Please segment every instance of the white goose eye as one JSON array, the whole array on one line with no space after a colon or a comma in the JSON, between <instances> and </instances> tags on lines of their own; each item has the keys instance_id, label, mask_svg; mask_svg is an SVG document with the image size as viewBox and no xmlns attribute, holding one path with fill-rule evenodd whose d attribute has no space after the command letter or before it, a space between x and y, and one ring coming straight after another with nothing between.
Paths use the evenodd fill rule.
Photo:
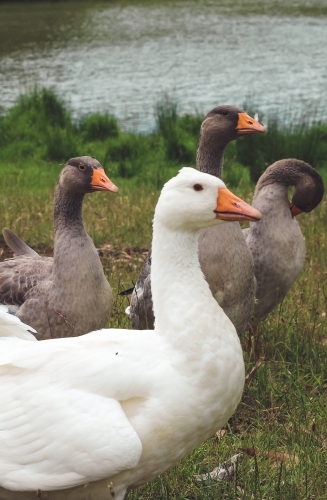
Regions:
<instances>
[{"instance_id":1,"label":"white goose eye","mask_svg":"<svg viewBox=\"0 0 327 500\"><path fill-rule=\"evenodd\" d=\"M200 184L195 184L193 187L194 190L196 191L200 191L204 189L202 185Z\"/></svg>"}]
</instances>

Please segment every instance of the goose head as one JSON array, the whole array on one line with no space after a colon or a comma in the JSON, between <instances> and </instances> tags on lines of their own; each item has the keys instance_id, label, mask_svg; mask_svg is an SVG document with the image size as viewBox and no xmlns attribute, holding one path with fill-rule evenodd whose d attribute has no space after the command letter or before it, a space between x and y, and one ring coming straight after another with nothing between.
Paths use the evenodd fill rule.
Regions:
<instances>
[{"instance_id":1,"label":"goose head","mask_svg":"<svg viewBox=\"0 0 327 500\"><path fill-rule=\"evenodd\" d=\"M259 180L256 187L255 196L263 187L276 184L284 186L286 190L290 185L295 187L294 193L290 205L291 213L293 217L303 212L309 212L315 208L320 202L324 194L324 185L321 177L315 169L307 163L301 160L291 158L277 161L268 167L262 175Z\"/></svg>"},{"instance_id":2,"label":"goose head","mask_svg":"<svg viewBox=\"0 0 327 500\"><path fill-rule=\"evenodd\" d=\"M213 140L225 144L233 140L236 140L239 136L260 133L264 133L267 129L255 119L251 117L241 109L234 106L226 105L222 105L214 108L207 114L201 126L200 139L205 140Z\"/></svg>"},{"instance_id":3,"label":"goose head","mask_svg":"<svg viewBox=\"0 0 327 500\"><path fill-rule=\"evenodd\" d=\"M315 169L305 162L298 160L290 160L287 168L298 169L299 179L296 185L294 194L290 203L290 209L293 217L303 212L311 212L322 200L324 193L324 185L321 177Z\"/></svg>"},{"instance_id":4,"label":"goose head","mask_svg":"<svg viewBox=\"0 0 327 500\"><path fill-rule=\"evenodd\" d=\"M166 183L163 189L156 208L156 214L155 218L173 231L189 231L193 232L205 227L210 227L221 223L225 221L257 221L261 219L261 215L259 211L255 209L228 190L222 180L209 174L204 173L189 167L185 167L179 171L178 175Z\"/></svg>"},{"instance_id":5,"label":"goose head","mask_svg":"<svg viewBox=\"0 0 327 500\"><path fill-rule=\"evenodd\" d=\"M58 180L58 185L65 191L70 193L83 194L90 193L94 191L107 191L116 192L119 190L106 175L103 166L94 158L86 156L71 158L66 164L63 169Z\"/></svg>"}]
</instances>

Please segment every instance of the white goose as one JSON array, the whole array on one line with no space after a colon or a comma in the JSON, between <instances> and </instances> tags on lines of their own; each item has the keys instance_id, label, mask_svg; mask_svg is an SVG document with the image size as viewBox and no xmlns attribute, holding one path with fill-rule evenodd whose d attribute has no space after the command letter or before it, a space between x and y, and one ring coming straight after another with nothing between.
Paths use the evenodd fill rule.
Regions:
<instances>
[{"instance_id":1,"label":"white goose","mask_svg":"<svg viewBox=\"0 0 327 500\"><path fill-rule=\"evenodd\" d=\"M255 220L261 218L260 213L232 194L220 179L190 168L185 168L164 186L155 211L153 234L152 288L156 322L154 331L101 330L79 337L52 339L39 342L27 331L28 327L1 310L0 334L0 500L35 500L35 495L52 500L102 500L115 496L115 500L122 500L128 488L143 484L169 468L225 424L239 403L244 385L244 367L242 351L235 328L214 299L200 269L197 254L197 229L218 224L223 220Z\"/></svg>"}]
</instances>

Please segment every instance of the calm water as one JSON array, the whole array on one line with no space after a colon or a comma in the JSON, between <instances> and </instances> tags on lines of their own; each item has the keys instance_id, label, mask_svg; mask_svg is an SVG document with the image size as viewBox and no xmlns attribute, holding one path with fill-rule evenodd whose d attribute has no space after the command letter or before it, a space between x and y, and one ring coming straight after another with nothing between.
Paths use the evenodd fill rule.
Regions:
<instances>
[{"instance_id":1,"label":"calm water","mask_svg":"<svg viewBox=\"0 0 327 500\"><path fill-rule=\"evenodd\" d=\"M167 94L178 102L180 112L206 112L219 103L243 105L245 101L254 101L261 111L277 110L280 116L299 113L311 113L314 108L322 118L327 118L327 7L324 1L286 0L282 1L226 0L220 2L204 0L172 2L89 3L79 2L28 4L0 4L0 106L4 109L11 107L21 93L36 85L54 88L69 106L75 116L98 111L114 113L125 127L146 131L154 126L154 105Z\"/></svg>"}]
</instances>

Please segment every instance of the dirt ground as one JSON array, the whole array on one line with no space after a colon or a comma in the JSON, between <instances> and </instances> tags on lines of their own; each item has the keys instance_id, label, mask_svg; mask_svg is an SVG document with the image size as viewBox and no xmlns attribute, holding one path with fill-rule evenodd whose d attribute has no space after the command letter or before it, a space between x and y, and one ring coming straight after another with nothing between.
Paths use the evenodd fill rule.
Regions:
<instances>
[{"instance_id":1,"label":"dirt ground","mask_svg":"<svg viewBox=\"0 0 327 500\"><path fill-rule=\"evenodd\" d=\"M113 261L126 262L143 262L147 255L149 249L144 247L127 247L121 248L115 247L111 244L107 244L97 249L101 260L103 264L109 259ZM0 240L0 262L10 258L15 257L13 253L3 240ZM32 249L38 253L43 256L53 257L53 248L46 245L40 245Z\"/></svg>"}]
</instances>

